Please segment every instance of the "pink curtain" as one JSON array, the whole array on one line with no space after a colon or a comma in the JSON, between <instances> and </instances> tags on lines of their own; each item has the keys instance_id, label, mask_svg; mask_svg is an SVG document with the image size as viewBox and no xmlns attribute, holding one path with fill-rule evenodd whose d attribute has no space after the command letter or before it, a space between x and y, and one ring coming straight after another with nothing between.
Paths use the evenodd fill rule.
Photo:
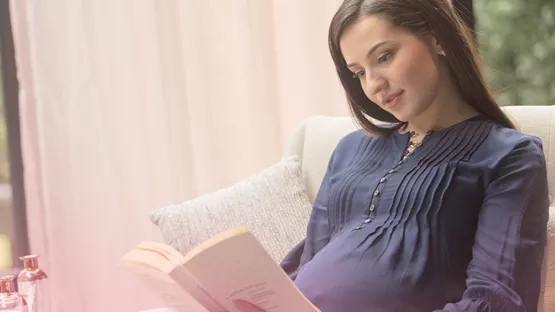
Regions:
<instances>
[{"instance_id":1,"label":"pink curtain","mask_svg":"<svg viewBox=\"0 0 555 312\"><path fill-rule=\"evenodd\" d=\"M117 0L52 0L46 1L10 0L20 83L20 106L29 230L32 252L42 255L41 262L50 276L40 303L46 312L131 311L161 306L160 300L121 269L120 260L124 252L143 239L159 239L158 230L148 222L148 212L162 205L183 201L231 184L256 172L278 160L289 135L298 122L312 114L347 115L347 109L327 48L327 28L339 0L300 1L266 0Z\"/></svg>"}]
</instances>

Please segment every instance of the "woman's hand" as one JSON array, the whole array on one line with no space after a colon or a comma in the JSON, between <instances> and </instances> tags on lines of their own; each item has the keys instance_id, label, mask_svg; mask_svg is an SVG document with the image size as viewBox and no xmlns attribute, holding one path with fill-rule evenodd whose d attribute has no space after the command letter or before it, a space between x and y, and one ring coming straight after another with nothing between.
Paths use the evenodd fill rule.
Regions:
<instances>
[{"instance_id":1,"label":"woman's hand","mask_svg":"<svg viewBox=\"0 0 555 312\"><path fill-rule=\"evenodd\" d=\"M264 310L247 301L241 300L235 300L233 302L236 308L240 310L242 312L265 312Z\"/></svg>"}]
</instances>

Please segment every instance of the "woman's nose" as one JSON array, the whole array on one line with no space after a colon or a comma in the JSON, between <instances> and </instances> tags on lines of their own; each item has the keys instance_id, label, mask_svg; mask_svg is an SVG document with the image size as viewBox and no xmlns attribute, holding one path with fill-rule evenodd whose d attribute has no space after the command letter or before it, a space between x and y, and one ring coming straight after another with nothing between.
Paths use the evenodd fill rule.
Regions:
<instances>
[{"instance_id":1,"label":"woman's nose","mask_svg":"<svg viewBox=\"0 0 555 312\"><path fill-rule=\"evenodd\" d=\"M368 97L373 96L374 96L380 92L384 87L386 85L386 81L381 76L374 74L367 74L365 77L366 91Z\"/></svg>"}]
</instances>

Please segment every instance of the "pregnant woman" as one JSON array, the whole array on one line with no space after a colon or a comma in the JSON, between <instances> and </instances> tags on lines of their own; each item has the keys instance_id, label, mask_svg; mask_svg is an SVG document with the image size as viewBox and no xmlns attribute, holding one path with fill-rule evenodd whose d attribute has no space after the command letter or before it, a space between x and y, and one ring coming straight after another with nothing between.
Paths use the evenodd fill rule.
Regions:
<instances>
[{"instance_id":1,"label":"pregnant woman","mask_svg":"<svg viewBox=\"0 0 555 312\"><path fill-rule=\"evenodd\" d=\"M332 20L329 35L330 51L354 117L363 129L345 136L336 147L314 204L305 239L282 261L282 266L305 296L323 312L537 312L549 203L545 160L540 139L519 132L493 98L484 81L472 38L448 0L345 0ZM240 311L264 311L246 302L237 302Z\"/></svg>"}]
</instances>

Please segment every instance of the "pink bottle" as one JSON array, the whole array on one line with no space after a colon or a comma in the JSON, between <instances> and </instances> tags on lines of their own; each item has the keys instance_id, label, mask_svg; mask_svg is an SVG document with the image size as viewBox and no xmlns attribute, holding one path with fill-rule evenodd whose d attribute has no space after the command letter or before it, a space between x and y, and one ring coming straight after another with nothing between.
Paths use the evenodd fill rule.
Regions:
<instances>
[{"instance_id":1,"label":"pink bottle","mask_svg":"<svg viewBox=\"0 0 555 312\"><path fill-rule=\"evenodd\" d=\"M21 312L26 311L24 303L25 301L21 295L16 291L16 275L9 275L0 278L0 312Z\"/></svg>"},{"instance_id":2,"label":"pink bottle","mask_svg":"<svg viewBox=\"0 0 555 312\"><path fill-rule=\"evenodd\" d=\"M28 255L20 258L24 263L24 269L19 273L18 278L18 288L19 292L23 297L26 300L28 312L38 312L38 307L36 304L38 295L40 291L40 287L38 287L39 281L47 278L46 274L43 270L39 268L38 261L39 255Z\"/></svg>"}]
</instances>

